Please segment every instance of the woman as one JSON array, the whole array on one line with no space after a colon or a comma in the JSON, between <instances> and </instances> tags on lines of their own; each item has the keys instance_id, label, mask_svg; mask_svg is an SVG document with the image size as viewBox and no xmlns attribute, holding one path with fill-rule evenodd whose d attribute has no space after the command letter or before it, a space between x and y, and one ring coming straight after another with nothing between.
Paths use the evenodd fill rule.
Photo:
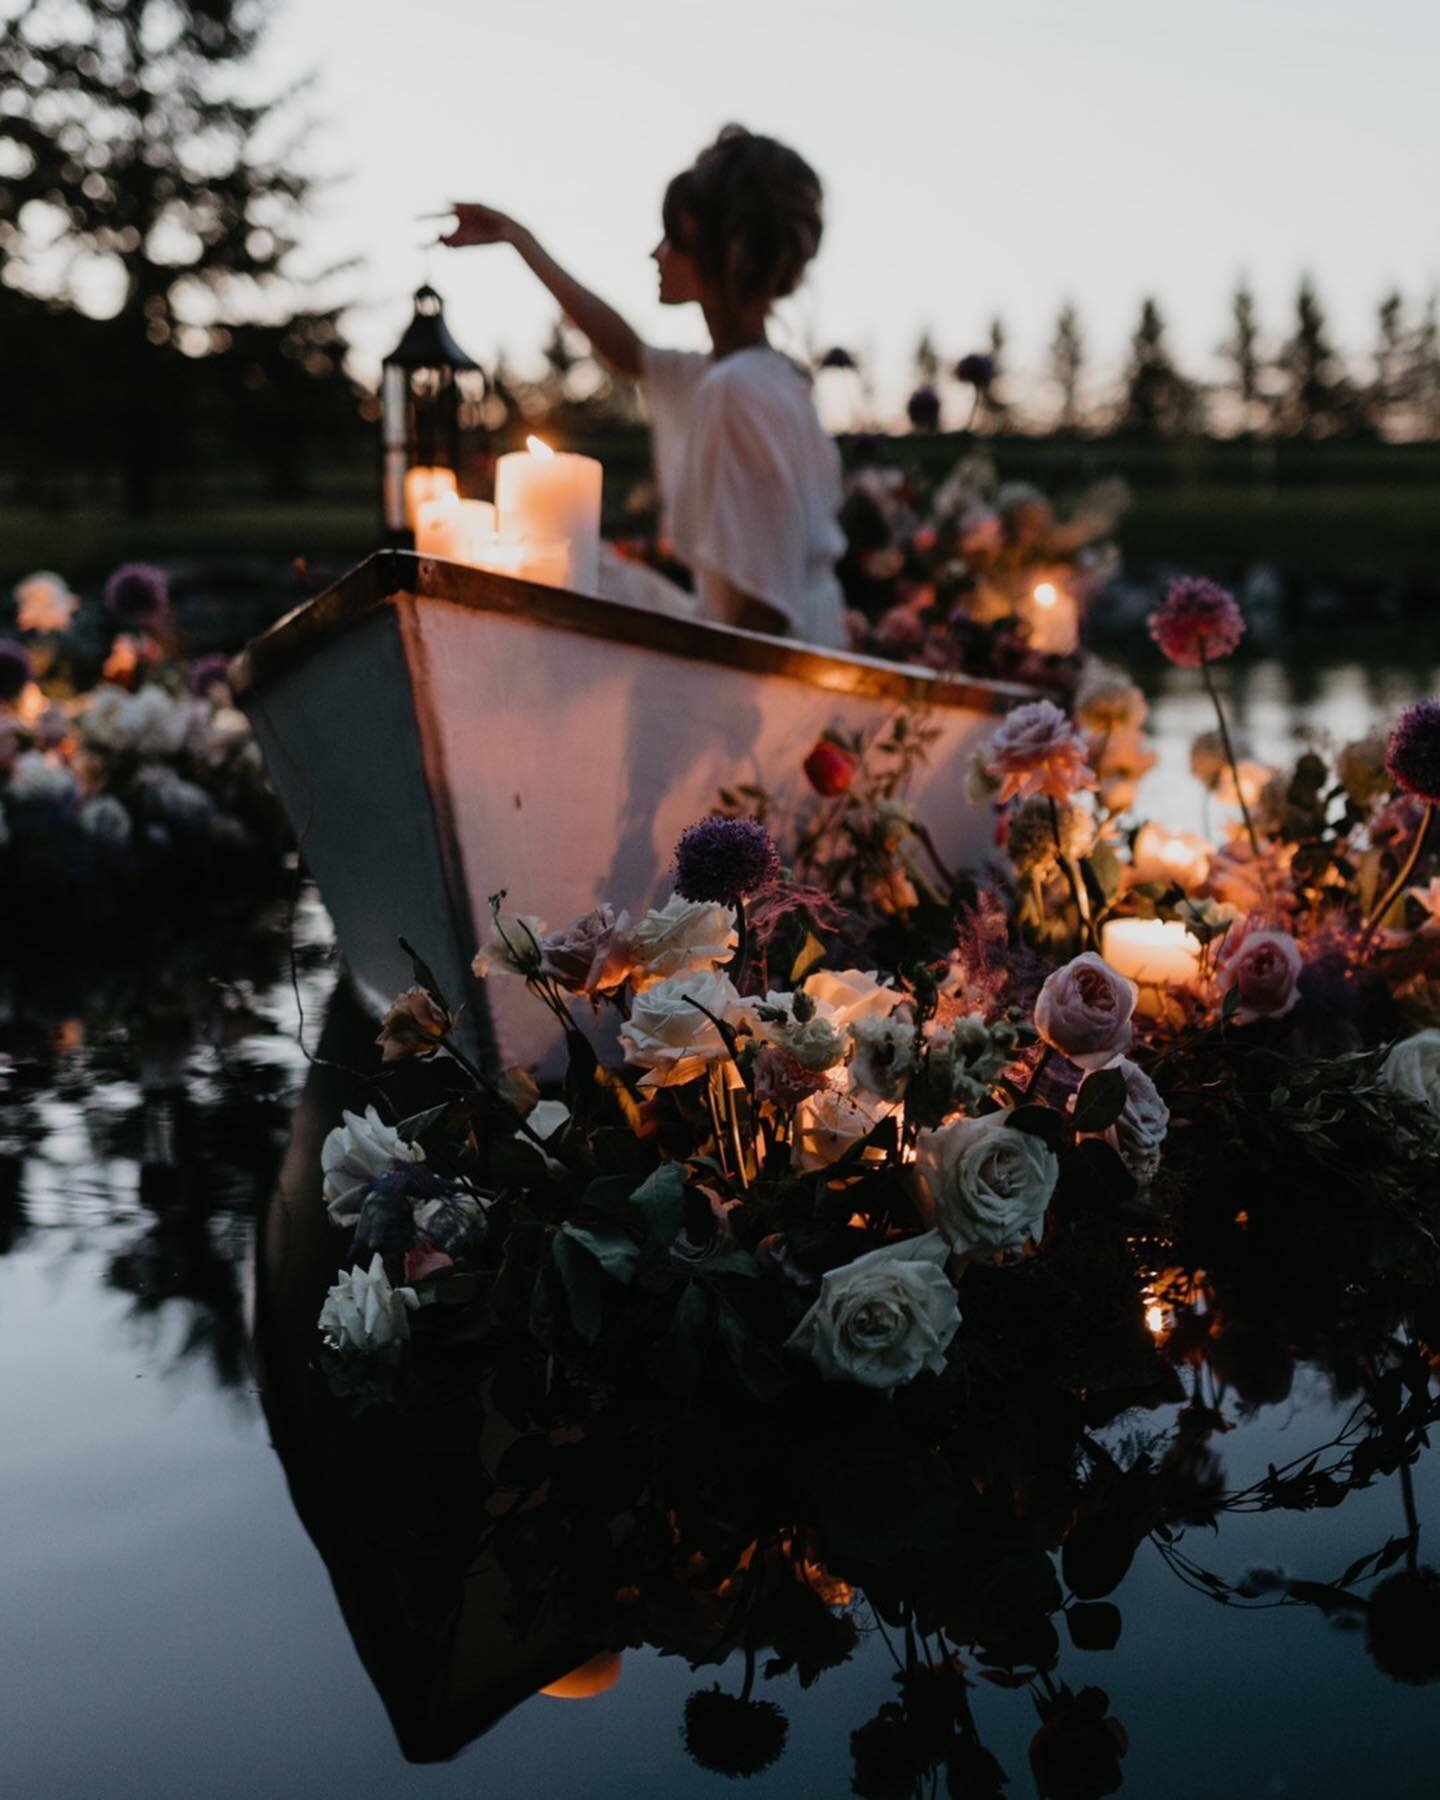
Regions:
<instances>
[{"instance_id":1,"label":"woman","mask_svg":"<svg viewBox=\"0 0 1440 1800\"><path fill-rule=\"evenodd\" d=\"M732 125L667 187L662 212L664 234L652 254L659 270L661 304L700 304L713 344L709 355L646 346L630 324L554 261L525 227L488 205L456 204L457 228L441 241L453 247L506 242L515 248L612 371L642 383L653 418L656 471L670 539L693 574L701 612L711 618L838 648L844 643L842 598L833 565L846 546L836 517L841 499L839 455L816 415L808 377L768 342L767 325L773 303L793 292L819 246L822 228L820 181L805 162L783 144Z\"/></svg>"}]
</instances>

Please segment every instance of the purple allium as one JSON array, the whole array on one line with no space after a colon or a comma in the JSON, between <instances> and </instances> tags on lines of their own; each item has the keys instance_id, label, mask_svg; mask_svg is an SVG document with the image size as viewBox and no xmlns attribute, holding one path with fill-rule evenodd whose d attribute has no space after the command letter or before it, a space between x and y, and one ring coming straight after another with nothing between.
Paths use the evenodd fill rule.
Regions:
<instances>
[{"instance_id":1,"label":"purple allium","mask_svg":"<svg viewBox=\"0 0 1440 1800\"><path fill-rule=\"evenodd\" d=\"M1232 654L1245 632L1244 618L1232 594L1217 584L1202 577L1183 577L1172 582L1162 603L1147 618L1150 635L1168 659L1179 666L1196 668Z\"/></svg>"},{"instance_id":2,"label":"purple allium","mask_svg":"<svg viewBox=\"0 0 1440 1800\"><path fill-rule=\"evenodd\" d=\"M1440 699L1428 699L1416 703L1404 712L1389 739L1385 759L1387 772L1398 788L1427 802L1440 803Z\"/></svg>"},{"instance_id":3,"label":"purple allium","mask_svg":"<svg viewBox=\"0 0 1440 1800\"><path fill-rule=\"evenodd\" d=\"M941 404L939 396L934 388L927 385L916 388L907 402L907 415L913 429L922 432L932 432L938 430L941 419Z\"/></svg>"},{"instance_id":4,"label":"purple allium","mask_svg":"<svg viewBox=\"0 0 1440 1800\"><path fill-rule=\"evenodd\" d=\"M214 686L228 684L229 658L222 652L214 652L198 658L190 664L187 679L190 693L199 698L207 698Z\"/></svg>"},{"instance_id":5,"label":"purple allium","mask_svg":"<svg viewBox=\"0 0 1440 1800\"><path fill-rule=\"evenodd\" d=\"M107 581L104 593L104 604L108 612L120 623L142 629L155 627L165 619L169 611L168 581L163 571L151 565L132 563L117 568Z\"/></svg>"},{"instance_id":6,"label":"purple allium","mask_svg":"<svg viewBox=\"0 0 1440 1800\"><path fill-rule=\"evenodd\" d=\"M960 359L954 370L955 377L960 381L971 385L982 392L988 389L995 379L996 369L994 358L986 353L970 353Z\"/></svg>"},{"instance_id":7,"label":"purple allium","mask_svg":"<svg viewBox=\"0 0 1440 1800\"><path fill-rule=\"evenodd\" d=\"M0 639L0 705L14 702L33 678L33 665L30 655L23 645L8 639Z\"/></svg>"},{"instance_id":8,"label":"purple allium","mask_svg":"<svg viewBox=\"0 0 1440 1800\"><path fill-rule=\"evenodd\" d=\"M675 851L676 893L693 902L732 904L775 879L780 867L778 854L767 830L755 820L710 817L691 826L681 836Z\"/></svg>"}]
</instances>

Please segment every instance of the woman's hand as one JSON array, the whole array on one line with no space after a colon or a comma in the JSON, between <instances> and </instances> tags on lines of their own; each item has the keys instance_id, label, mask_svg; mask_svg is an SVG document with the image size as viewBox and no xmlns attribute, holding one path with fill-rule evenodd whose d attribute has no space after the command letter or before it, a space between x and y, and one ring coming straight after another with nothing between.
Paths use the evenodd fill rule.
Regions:
<instances>
[{"instance_id":1,"label":"woman's hand","mask_svg":"<svg viewBox=\"0 0 1440 1800\"><path fill-rule=\"evenodd\" d=\"M456 228L439 241L450 248L516 242L522 231L514 219L498 209L479 203L455 203L452 208L457 220Z\"/></svg>"}]
</instances>

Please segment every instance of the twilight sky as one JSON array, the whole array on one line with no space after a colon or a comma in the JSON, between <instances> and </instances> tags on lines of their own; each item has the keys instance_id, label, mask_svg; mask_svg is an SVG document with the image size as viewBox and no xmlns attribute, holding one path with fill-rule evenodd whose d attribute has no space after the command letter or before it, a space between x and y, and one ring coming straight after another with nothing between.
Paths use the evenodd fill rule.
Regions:
<instances>
[{"instance_id":1,"label":"twilight sky","mask_svg":"<svg viewBox=\"0 0 1440 1800\"><path fill-rule=\"evenodd\" d=\"M1248 271L1268 327L1284 324L1299 273L1312 271L1346 348L1369 349L1376 299L1392 283L1417 299L1440 283L1440 112L1433 95L1440 58L1440 8L1430 0L1089 0L604 0L408 0L356 5L340 0L280 0L260 73L276 81L315 70L313 161L341 179L319 200L306 259L365 258L343 287L358 299L348 324L367 372L408 317L408 293L429 268L462 343L484 361L502 344L519 365L531 362L554 309L507 249L422 253L417 215L458 196L490 201L520 216L554 252L658 342L699 343L699 314L659 309L650 263L663 184L729 118L794 142L827 182L827 238L805 290L785 310L789 342L843 343L872 353L887 403L903 399L913 342L928 324L948 358L978 346L994 311L1008 324L1017 375L1042 371L1056 309L1067 294L1077 300L1098 374L1118 366L1142 294L1159 294L1186 365L1203 374L1227 325L1227 300L1238 272Z\"/></svg>"}]
</instances>

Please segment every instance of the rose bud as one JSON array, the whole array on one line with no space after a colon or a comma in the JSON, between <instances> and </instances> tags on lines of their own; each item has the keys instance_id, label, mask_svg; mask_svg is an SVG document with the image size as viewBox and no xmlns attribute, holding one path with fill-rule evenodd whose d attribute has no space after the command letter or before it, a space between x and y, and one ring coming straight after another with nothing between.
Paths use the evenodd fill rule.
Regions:
<instances>
[{"instance_id":1,"label":"rose bud","mask_svg":"<svg viewBox=\"0 0 1440 1800\"><path fill-rule=\"evenodd\" d=\"M443 1040L454 1027L455 1021L424 987L413 986L394 1001L385 1015L376 1043L383 1048L382 1062L388 1063L411 1055L430 1056L440 1049Z\"/></svg>"},{"instance_id":2,"label":"rose bud","mask_svg":"<svg viewBox=\"0 0 1440 1800\"><path fill-rule=\"evenodd\" d=\"M815 790L824 797L835 797L848 791L859 767L859 758L852 752L830 738L821 737L803 762L804 772Z\"/></svg>"}]
</instances>

